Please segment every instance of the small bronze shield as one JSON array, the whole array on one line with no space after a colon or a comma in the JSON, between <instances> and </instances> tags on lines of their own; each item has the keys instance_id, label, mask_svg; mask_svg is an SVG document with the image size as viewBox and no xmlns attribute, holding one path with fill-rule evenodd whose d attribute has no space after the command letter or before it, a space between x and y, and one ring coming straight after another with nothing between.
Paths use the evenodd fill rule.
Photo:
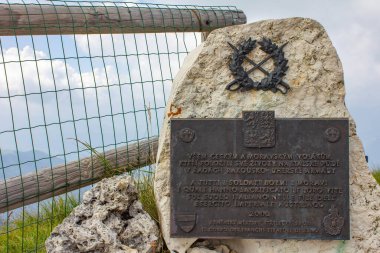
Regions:
<instances>
[{"instance_id":1,"label":"small bronze shield","mask_svg":"<svg viewBox=\"0 0 380 253\"><path fill-rule=\"evenodd\" d=\"M329 210L329 212L330 214L324 217L323 222L326 233L330 234L331 235L339 235L341 232L342 228L344 224L344 219L343 217L339 215L337 208L336 209L333 205Z\"/></svg>"},{"instance_id":2,"label":"small bronze shield","mask_svg":"<svg viewBox=\"0 0 380 253\"><path fill-rule=\"evenodd\" d=\"M194 228L196 224L196 214L188 213L178 213L175 219L176 223L181 229L182 230L187 233L191 232Z\"/></svg>"}]
</instances>

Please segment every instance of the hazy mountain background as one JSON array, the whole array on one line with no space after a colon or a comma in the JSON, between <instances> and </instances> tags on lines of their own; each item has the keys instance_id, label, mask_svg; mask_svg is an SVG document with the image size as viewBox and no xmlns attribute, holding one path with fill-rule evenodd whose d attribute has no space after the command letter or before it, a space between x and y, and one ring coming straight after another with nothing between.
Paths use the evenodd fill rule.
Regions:
<instances>
[{"instance_id":1,"label":"hazy mountain background","mask_svg":"<svg viewBox=\"0 0 380 253\"><path fill-rule=\"evenodd\" d=\"M2 166L4 169L0 171L1 175L0 176L0 180L4 180L4 178L8 178L20 175L20 171L24 175L28 173L35 172L38 170L45 168L49 168L56 165L65 163L63 159L57 157L49 158L49 155L41 151L28 151L24 152L20 151L18 154L14 151L7 150L2 152L2 156L3 162ZM38 160L35 163L34 160Z\"/></svg>"}]
</instances>

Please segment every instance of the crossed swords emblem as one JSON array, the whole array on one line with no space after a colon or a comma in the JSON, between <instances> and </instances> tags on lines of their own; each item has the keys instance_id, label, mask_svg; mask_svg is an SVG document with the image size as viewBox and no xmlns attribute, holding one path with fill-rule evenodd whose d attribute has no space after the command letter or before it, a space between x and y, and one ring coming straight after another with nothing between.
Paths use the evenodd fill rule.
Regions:
<instances>
[{"instance_id":1,"label":"crossed swords emblem","mask_svg":"<svg viewBox=\"0 0 380 253\"><path fill-rule=\"evenodd\" d=\"M236 47L232 44L228 42L228 44L234 51L234 52L231 58L230 69L235 77L235 79L226 86L226 90L234 91L238 90L245 91L253 89L260 90L271 90L275 92L279 91L285 95L291 87L284 81L282 79L285 73L288 68L287 63L287 59L285 59L283 49L288 43L285 43L279 47L269 39L264 38L264 39L258 43L261 45L260 49L269 54L268 56L258 63L248 58L247 54L256 47L256 40L247 39L243 44ZM256 70L259 70L267 76L259 82L253 81L248 75ZM273 59L275 67L274 71L270 72L262 67L269 59ZM248 61L253 67L246 72L241 65L244 60Z\"/></svg>"}]
</instances>

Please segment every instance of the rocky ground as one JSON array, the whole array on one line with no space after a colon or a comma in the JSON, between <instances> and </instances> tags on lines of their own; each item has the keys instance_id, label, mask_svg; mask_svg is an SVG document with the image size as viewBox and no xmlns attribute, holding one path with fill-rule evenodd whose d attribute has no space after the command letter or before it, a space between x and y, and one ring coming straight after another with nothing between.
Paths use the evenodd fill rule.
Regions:
<instances>
[{"instance_id":1,"label":"rocky ground","mask_svg":"<svg viewBox=\"0 0 380 253\"><path fill-rule=\"evenodd\" d=\"M138 194L132 178L127 175L123 175L104 179L84 194L82 204L75 208L73 212L58 226L54 230L45 243L47 252L52 253L56 253L69 252L73 253L86 252L98 253L102 252L125 253L140 253L149 252L152 245L159 239L159 230L155 221L142 209L142 205L138 198Z\"/></svg>"}]
</instances>

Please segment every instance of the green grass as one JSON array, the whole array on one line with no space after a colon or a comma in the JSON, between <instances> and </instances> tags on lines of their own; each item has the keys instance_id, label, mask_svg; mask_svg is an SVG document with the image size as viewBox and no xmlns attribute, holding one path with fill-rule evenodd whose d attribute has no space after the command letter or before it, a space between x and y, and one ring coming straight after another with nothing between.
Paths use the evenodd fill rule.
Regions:
<instances>
[{"instance_id":1,"label":"green grass","mask_svg":"<svg viewBox=\"0 0 380 253\"><path fill-rule=\"evenodd\" d=\"M379 185L380 183L380 168L377 168L373 170L372 173L373 176L376 180Z\"/></svg>"},{"instance_id":2,"label":"green grass","mask_svg":"<svg viewBox=\"0 0 380 253\"><path fill-rule=\"evenodd\" d=\"M31 212L25 211L23 217L21 213L14 218L10 213L8 228L6 221L0 228L0 253L6 252L10 253L23 252L45 252L44 242L50 235L52 229L62 222L65 217L69 215L73 208L75 208L79 203L74 197L68 196L65 206L65 198L61 197L57 197L53 202L40 204L39 208L40 212L38 217L37 211ZM154 174L150 172L145 172L143 175L135 176L135 180L139 193L139 198L142 203L144 209L158 224L159 220L154 195L153 182ZM162 247L161 252L167 252L166 248ZM163 245L163 241L161 237L160 244Z\"/></svg>"},{"instance_id":3,"label":"green grass","mask_svg":"<svg viewBox=\"0 0 380 253\"><path fill-rule=\"evenodd\" d=\"M57 197L53 202L40 204L39 209L39 214L36 212L29 212L25 211L24 215L20 214L16 217L12 217L11 212L7 220L0 228L0 253L7 252L7 253L26 252L46 252L44 245L45 240L49 237L52 230L63 221L79 203L77 199L68 196L66 202L64 198ZM112 168L111 164L105 159L104 155L98 152L87 143L76 140L88 149L92 154L96 156L103 165L105 169L103 178L110 177L121 174L126 172L134 178L139 194L139 199L143 205L143 209L159 224L159 220L154 195L153 181L154 175L151 171L145 171L141 170L134 173L128 167L124 168ZM161 246L161 253L168 252L161 235L159 243Z\"/></svg>"},{"instance_id":4,"label":"green grass","mask_svg":"<svg viewBox=\"0 0 380 253\"><path fill-rule=\"evenodd\" d=\"M79 203L74 197L68 195L67 198L61 197L57 197L50 202L40 204L39 209L39 214L35 211L25 211L23 216L22 212L14 217L12 217L12 212L9 212L8 217L8 225L6 221L0 228L0 253L7 252L11 253L22 252L45 252L44 243L54 227L61 223L63 220Z\"/></svg>"},{"instance_id":5,"label":"green grass","mask_svg":"<svg viewBox=\"0 0 380 253\"><path fill-rule=\"evenodd\" d=\"M154 179L154 174L150 172L146 172L145 174L141 176L136 180L136 184L138 189L139 195L139 199L143 206L143 208L157 223L159 227L159 219L155 200L154 193L153 181ZM160 252L163 253L169 253L170 251L168 250L162 237L160 234L159 243L157 244L161 245Z\"/></svg>"},{"instance_id":6,"label":"green grass","mask_svg":"<svg viewBox=\"0 0 380 253\"><path fill-rule=\"evenodd\" d=\"M154 194L153 179L154 177L152 173L141 176L138 180L134 180L137 186L139 194L139 199L143 205L143 209L158 223L159 223L159 219L155 200Z\"/></svg>"}]
</instances>

